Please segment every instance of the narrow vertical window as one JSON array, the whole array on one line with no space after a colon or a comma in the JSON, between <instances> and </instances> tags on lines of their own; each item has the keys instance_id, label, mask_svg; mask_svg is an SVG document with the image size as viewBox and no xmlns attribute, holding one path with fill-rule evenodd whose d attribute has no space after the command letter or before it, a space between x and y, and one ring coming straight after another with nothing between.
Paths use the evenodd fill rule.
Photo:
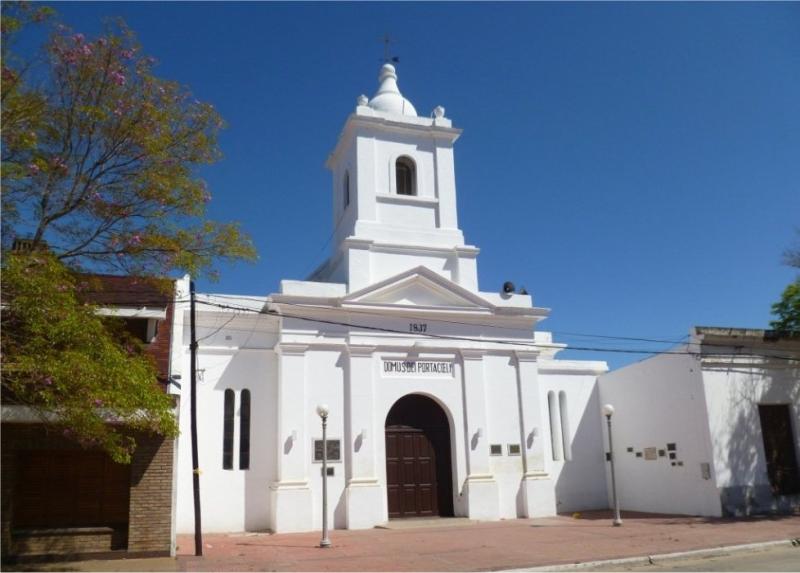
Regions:
<instances>
[{"instance_id":1,"label":"narrow vertical window","mask_svg":"<svg viewBox=\"0 0 800 573\"><path fill-rule=\"evenodd\" d=\"M349 171L346 170L343 183L343 207L346 208L349 206L350 200L350 180Z\"/></svg>"},{"instance_id":2,"label":"narrow vertical window","mask_svg":"<svg viewBox=\"0 0 800 573\"><path fill-rule=\"evenodd\" d=\"M569 422L566 393L563 391L559 391L559 406L562 438L564 459L568 461L572 459L571 444L571 440L569 428Z\"/></svg>"},{"instance_id":3,"label":"narrow vertical window","mask_svg":"<svg viewBox=\"0 0 800 573\"><path fill-rule=\"evenodd\" d=\"M557 400L555 393L551 390L548 394L548 406L550 429L552 452L552 459L558 461L562 459L562 444L560 432L559 415Z\"/></svg>"},{"instance_id":4,"label":"narrow vertical window","mask_svg":"<svg viewBox=\"0 0 800 573\"><path fill-rule=\"evenodd\" d=\"M241 391L240 408L240 432L239 455L239 469L245 470L249 469L250 455L250 391L246 389Z\"/></svg>"},{"instance_id":5,"label":"narrow vertical window","mask_svg":"<svg viewBox=\"0 0 800 573\"><path fill-rule=\"evenodd\" d=\"M413 161L407 157L401 157L397 159L395 167L396 171L396 190L398 195L416 195L416 190L415 169Z\"/></svg>"},{"instance_id":6,"label":"narrow vertical window","mask_svg":"<svg viewBox=\"0 0 800 573\"><path fill-rule=\"evenodd\" d=\"M233 389L226 389L224 393L224 416L223 439L223 469L233 469L233 452L234 430L234 419L235 395Z\"/></svg>"}]
</instances>

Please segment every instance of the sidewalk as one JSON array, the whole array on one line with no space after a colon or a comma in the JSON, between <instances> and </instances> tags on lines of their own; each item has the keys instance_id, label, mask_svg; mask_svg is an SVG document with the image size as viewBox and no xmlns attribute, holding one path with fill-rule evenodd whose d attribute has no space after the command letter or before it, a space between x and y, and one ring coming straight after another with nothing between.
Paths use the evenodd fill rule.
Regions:
<instances>
[{"instance_id":1,"label":"sidewalk","mask_svg":"<svg viewBox=\"0 0 800 573\"><path fill-rule=\"evenodd\" d=\"M529 520L485 522L449 527L445 518L442 526L354 531L336 530L331 532L332 548L318 549L319 533L283 534L217 534L204 536L204 558L193 557L193 536L179 535L178 569L184 571L467 571L510 569L650 555L759 542L800 538L800 515L741 519L720 519L623 513L623 527L612 527L610 511L583 512L579 519L566 516Z\"/></svg>"}]
</instances>

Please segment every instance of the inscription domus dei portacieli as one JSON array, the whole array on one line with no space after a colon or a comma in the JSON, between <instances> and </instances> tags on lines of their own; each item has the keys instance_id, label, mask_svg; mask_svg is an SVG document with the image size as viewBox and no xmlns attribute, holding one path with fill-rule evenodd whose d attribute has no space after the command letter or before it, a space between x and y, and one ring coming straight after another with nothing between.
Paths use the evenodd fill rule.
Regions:
<instances>
[{"instance_id":1,"label":"inscription domus dei portacieli","mask_svg":"<svg viewBox=\"0 0 800 573\"><path fill-rule=\"evenodd\" d=\"M454 372L454 365L452 361L425 360L398 360L384 359L382 363L381 371L384 376L425 376L452 377Z\"/></svg>"}]
</instances>

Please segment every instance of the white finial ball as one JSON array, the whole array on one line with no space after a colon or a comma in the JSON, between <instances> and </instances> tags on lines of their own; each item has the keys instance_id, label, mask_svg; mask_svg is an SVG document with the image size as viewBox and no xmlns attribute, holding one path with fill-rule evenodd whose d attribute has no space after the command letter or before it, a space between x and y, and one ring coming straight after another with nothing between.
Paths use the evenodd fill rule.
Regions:
<instances>
[{"instance_id":1,"label":"white finial ball","mask_svg":"<svg viewBox=\"0 0 800 573\"><path fill-rule=\"evenodd\" d=\"M365 106L368 104L369 100L367 96L363 94L362 94L358 96L357 101L357 105L360 106Z\"/></svg>"},{"instance_id":2,"label":"white finial ball","mask_svg":"<svg viewBox=\"0 0 800 573\"><path fill-rule=\"evenodd\" d=\"M434 108L433 113L434 117L439 118L440 118L444 117L445 113L445 109L444 107L439 105Z\"/></svg>"},{"instance_id":3,"label":"white finial ball","mask_svg":"<svg viewBox=\"0 0 800 573\"><path fill-rule=\"evenodd\" d=\"M329 413L329 407L325 404L321 404L317 406L316 410L318 415L323 418L327 417Z\"/></svg>"},{"instance_id":4,"label":"white finial ball","mask_svg":"<svg viewBox=\"0 0 800 573\"><path fill-rule=\"evenodd\" d=\"M614 406L610 404L606 404L602 407L602 411L605 416L609 417L613 415L615 411Z\"/></svg>"}]
</instances>

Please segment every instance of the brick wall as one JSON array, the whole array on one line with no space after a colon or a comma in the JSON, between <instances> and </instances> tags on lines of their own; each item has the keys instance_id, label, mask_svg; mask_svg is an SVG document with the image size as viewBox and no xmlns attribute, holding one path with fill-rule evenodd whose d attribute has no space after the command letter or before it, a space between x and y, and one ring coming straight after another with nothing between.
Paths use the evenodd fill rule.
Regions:
<instances>
[{"instance_id":1,"label":"brick wall","mask_svg":"<svg viewBox=\"0 0 800 573\"><path fill-rule=\"evenodd\" d=\"M127 552L170 555L171 541L172 465L175 440L147 434L136 434L137 448L133 456L131 467L129 518L127 531L112 531L101 528L62 530L12 532L14 488L17 477L18 452L26 450L76 450L76 461L81 447L63 437L57 432L49 431L38 424L2 424L1 477L2 560L21 555L86 553L125 549L127 537ZM53 487L58 487L58 482L54 480Z\"/></svg>"},{"instance_id":2,"label":"brick wall","mask_svg":"<svg viewBox=\"0 0 800 573\"><path fill-rule=\"evenodd\" d=\"M137 437L138 446L132 459L128 546L128 552L155 551L169 553L171 545L171 514L173 457L175 441L158 436L146 437Z\"/></svg>"}]
</instances>

